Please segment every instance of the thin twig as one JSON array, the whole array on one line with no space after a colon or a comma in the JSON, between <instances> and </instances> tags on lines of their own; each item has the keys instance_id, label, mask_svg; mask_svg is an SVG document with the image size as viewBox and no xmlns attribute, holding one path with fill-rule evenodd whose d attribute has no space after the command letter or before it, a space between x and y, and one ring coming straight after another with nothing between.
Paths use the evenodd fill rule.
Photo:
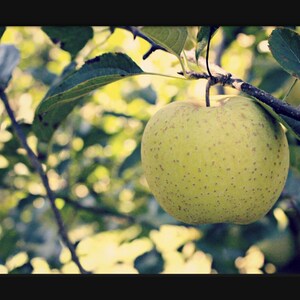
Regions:
<instances>
[{"instance_id":1,"label":"thin twig","mask_svg":"<svg viewBox=\"0 0 300 300\"><path fill-rule=\"evenodd\" d=\"M286 102L286 100L290 93L294 87L298 80L297 77L293 82L288 91L282 100L282 101Z\"/></svg>"},{"instance_id":2,"label":"thin twig","mask_svg":"<svg viewBox=\"0 0 300 300\"><path fill-rule=\"evenodd\" d=\"M108 208L84 205L78 202L65 197L63 197L64 200L66 204L76 208L77 211L82 210L82 211L86 211L95 215L99 215L101 216L105 215L125 220L133 224L138 224L146 227L152 229L156 229L158 230L160 226L155 224L152 222L147 220L142 217L138 217L132 216L115 211ZM182 223L184 222L180 222L173 225L180 226L189 227L193 227L197 228L197 225Z\"/></svg>"},{"instance_id":3,"label":"thin twig","mask_svg":"<svg viewBox=\"0 0 300 300\"><path fill-rule=\"evenodd\" d=\"M47 175L43 169L42 165L37 157L33 151L29 146L26 140L26 138L21 128L16 120L12 109L9 103L7 96L3 90L0 90L0 97L3 102L9 117L11 120L13 128L19 141L21 145L26 151L29 159L32 165L36 171L39 175L45 188L53 212L57 223L62 240L71 252L72 259L79 269L82 274L86 274L89 273L82 266L76 253L75 248L68 236L63 220L57 207L55 203L56 198L49 184L49 180Z\"/></svg>"},{"instance_id":4,"label":"thin twig","mask_svg":"<svg viewBox=\"0 0 300 300\"><path fill-rule=\"evenodd\" d=\"M177 73L186 76L187 74L190 78L197 79L204 78L206 79L211 78L215 78L215 84L219 83L223 85L229 86L245 93L256 98L266 104L272 107L276 113L280 113L296 120L300 121L300 110L281 100L276 98L270 94L240 79L233 76L229 73L216 64L210 63L208 68L209 76L204 73L188 72L179 72ZM149 42L154 49L158 49L157 46L160 47L160 46L143 34L137 27L131 26L117 26L131 32L134 36L139 36ZM195 58L194 51L190 50L185 52L188 61L196 63ZM197 65L207 69L206 61L204 57L199 57ZM115 27L111 27L112 33Z\"/></svg>"},{"instance_id":5,"label":"thin twig","mask_svg":"<svg viewBox=\"0 0 300 300\"><path fill-rule=\"evenodd\" d=\"M157 229L158 227L154 224L140 218L138 218L128 215L120 213L114 210L110 210L109 208L100 207L83 205L77 201L72 200L68 198L64 197L64 199L65 203L73 207L77 210L81 210L89 212L95 215L101 215L101 216L105 215L110 216L129 221L131 223L139 224L153 229Z\"/></svg>"},{"instance_id":6,"label":"thin twig","mask_svg":"<svg viewBox=\"0 0 300 300\"><path fill-rule=\"evenodd\" d=\"M68 198L64 197L64 202L69 205L79 210L83 210L98 215L104 215L113 216L118 218L127 220L131 222L134 222L134 218L131 216L119 213L120 212L113 211L106 208L100 207L90 206L84 205L77 201L72 200Z\"/></svg>"},{"instance_id":7,"label":"thin twig","mask_svg":"<svg viewBox=\"0 0 300 300\"><path fill-rule=\"evenodd\" d=\"M260 89L238 78L227 72L219 66L210 62L210 70L216 83L231 87L247 94L254 97L264 103L272 107L276 113L282 114L289 117L294 119L300 121L300 110L287 103ZM197 80L197 78L201 79L203 78L208 79L209 75L204 72L202 73L192 71L190 72L186 72L189 77ZM198 60L198 65L205 69L206 67L206 63L205 58L201 57ZM193 53L186 53L188 60L195 63L195 59ZM181 71L177 73L183 75Z\"/></svg>"},{"instance_id":8,"label":"thin twig","mask_svg":"<svg viewBox=\"0 0 300 300\"><path fill-rule=\"evenodd\" d=\"M160 50L167 51L165 48L157 44L147 36L142 33L137 27L133 26L111 26L111 32L113 32L115 28L119 28L124 29L131 32L133 35L134 39L138 36L150 43L151 47L143 56L144 61L146 59L150 56L150 54L157 50Z\"/></svg>"}]
</instances>

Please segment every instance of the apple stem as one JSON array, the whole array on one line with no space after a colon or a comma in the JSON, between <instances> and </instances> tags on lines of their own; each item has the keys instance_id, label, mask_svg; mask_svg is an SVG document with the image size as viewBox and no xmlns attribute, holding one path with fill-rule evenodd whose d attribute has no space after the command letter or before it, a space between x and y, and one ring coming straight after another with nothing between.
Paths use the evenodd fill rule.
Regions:
<instances>
[{"instance_id":1,"label":"apple stem","mask_svg":"<svg viewBox=\"0 0 300 300\"><path fill-rule=\"evenodd\" d=\"M206 68L209 75L209 76L206 87L206 93L205 97L206 101L206 107L210 107L210 101L209 97L210 87L216 83L216 78L211 74L209 66L209 57L210 43L213 31L212 25L211 27L210 25L210 30L207 44L206 57Z\"/></svg>"},{"instance_id":2,"label":"apple stem","mask_svg":"<svg viewBox=\"0 0 300 300\"><path fill-rule=\"evenodd\" d=\"M210 87L216 83L216 79L215 78L211 73L209 67L209 57L210 43L213 31L213 27L211 26L210 25L210 30L207 44L206 57L206 68L209 75L209 78L206 87L206 98L205 96L206 102L206 107L210 107L210 102L209 95Z\"/></svg>"},{"instance_id":3,"label":"apple stem","mask_svg":"<svg viewBox=\"0 0 300 300\"><path fill-rule=\"evenodd\" d=\"M212 76L213 77L209 77L206 85L206 92L205 97L206 103L206 107L210 107L210 101L209 97L210 87L214 85L218 82L218 79L216 77Z\"/></svg>"},{"instance_id":4,"label":"apple stem","mask_svg":"<svg viewBox=\"0 0 300 300\"><path fill-rule=\"evenodd\" d=\"M211 84L211 80L209 78L206 85L206 92L205 97L206 103L206 107L210 107L209 91L210 91Z\"/></svg>"}]
</instances>

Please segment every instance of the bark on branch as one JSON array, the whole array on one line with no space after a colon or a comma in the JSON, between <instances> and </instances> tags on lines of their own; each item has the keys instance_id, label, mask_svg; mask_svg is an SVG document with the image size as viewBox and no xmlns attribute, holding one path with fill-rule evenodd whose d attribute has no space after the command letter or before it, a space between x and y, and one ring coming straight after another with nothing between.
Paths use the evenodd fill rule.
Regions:
<instances>
[{"instance_id":1,"label":"bark on branch","mask_svg":"<svg viewBox=\"0 0 300 300\"><path fill-rule=\"evenodd\" d=\"M270 94L234 76L223 69L217 64L209 63L209 68L214 78L215 79L211 79L210 86L214 84L220 84L224 86L229 86L247 94L254 97L264 103L272 107L276 113L282 114L289 117L294 119L300 121L300 110L281 100L276 98ZM158 45L141 32L137 27L133 26L118 26L118 27L129 31L133 34L134 38L138 36L144 39L150 43L151 47L149 51L144 55L144 59L148 57L152 52L158 49L162 50L167 51L167 50ZM185 53L188 60L201 66L206 70L207 68L205 58L201 57L200 56L197 63L195 59L195 54L193 50L185 51ZM186 74L195 79L206 79L210 78L206 73L188 72L187 70ZM184 75L183 72L178 72L178 74ZM112 33L115 27L111 27Z\"/></svg>"},{"instance_id":2,"label":"bark on branch","mask_svg":"<svg viewBox=\"0 0 300 300\"><path fill-rule=\"evenodd\" d=\"M143 56L144 61L146 59L150 56L150 54L157 50L160 50L167 51L165 48L157 44L153 41L147 36L142 33L137 27L133 26L110 26L111 32L113 32L115 28L119 28L124 29L131 32L133 35L134 39L138 36L150 43L151 47Z\"/></svg>"},{"instance_id":3,"label":"bark on branch","mask_svg":"<svg viewBox=\"0 0 300 300\"><path fill-rule=\"evenodd\" d=\"M211 72L214 78L213 84L220 84L224 86L229 86L235 89L254 97L264 103L272 107L276 113L285 115L296 120L300 121L300 110L281 100L276 98L272 95L246 82L241 79L234 76L226 71L216 64L210 63L209 66ZM209 79L210 77L206 72L200 73L192 71L190 72L187 71L186 73L190 78L199 79ZM201 56L198 60L198 65L205 69L206 69L206 60ZM193 52L186 52L187 59L192 62L196 63ZM183 75L183 72L179 72L179 74Z\"/></svg>"},{"instance_id":4,"label":"bark on branch","mask_svg":"<svg viewBox=\"0 0 300 300\"><path fill-rule=\"evenodd\" d=\"M71 206L75 208L78 210L86 211L95 215L99 215L101 216L105 215L107 216L114 217L127 221L132 224L135 223L135 224L139 224L152 229L158 229L158 227L154 224L146 220L117 212L108 208L102 207L90 206L84 205L78 202L65 197L64 196L64 200L66 204Z\"/></svg>"},{"instance_id":5,"label":"bark on branch","mask_svg":"<svg viewBox=\"0 0 300 300\"><path fill-rule=\"evenodd\" d=\"M70 240L67 233L63 220L59 211L55 203L56 198L50 186L48 177L42 166L42 165L38 158L28 144L26 138L22 129L16 120L12 109L9 103L7 96L4 91L0 89L0 97L4 104L5 108L12 123L12 126L21 145L26 151L28 157L32 165L40 177L46 191L47 196L50 202L51 208L54 214L55 218L59 231L61 237L63 242L66 246L70 250L73 262L76 264L79 269L81 274L89 274L82 266L76 253L75 248L73 244Z\"/></svg>"}]
</instances>

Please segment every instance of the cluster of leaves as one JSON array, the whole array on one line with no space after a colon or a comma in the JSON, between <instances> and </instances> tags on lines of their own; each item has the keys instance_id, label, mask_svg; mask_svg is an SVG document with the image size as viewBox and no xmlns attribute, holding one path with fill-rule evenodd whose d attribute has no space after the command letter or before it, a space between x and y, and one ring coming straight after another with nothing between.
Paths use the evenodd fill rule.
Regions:
<instances>
[{"instance_id":1,"label":"cluster of leaves","mask_svg":"<svg viewBox=\"0 0 300 300\"><path fill-rule=\"evenodd\" d=\"M232 64L229 56L238 51L242 58L244 51L252 59L247 68L243 64L239 73L249 82L279 98L284 98L289 87L295 78L299 78L300 38L295 28L274 28L245 26L205 27L137 27L125 26L104 28L80 27L44 27L32 29L41 41L37 50L27 54L28 59L21 60L17 70L20 81L10 75L20 59L15 46L24 52L29 51L22 47L26 39L14 46L3 43L0 47L0 88L6 88L10 79L9 94L16 104L21 96L33 99L30 107L31 117L28 122L20 122L23 130L45 165L54 190L58 198L57 203L84 265L88 269L94 272L137 272L141 273L180 272L230 273L251 272L299 272L299 245L300 219L296 210L300 202L298 189L300 162L299 130L296 120L287 120L291 126L288 135L291 152L291 169L285 190L276 205L266 217L252 225L242 226L223 224L198 226L191 228L177 222L163 211L157 204L146 185L140 163L140 142L144 126L160 102L159 97L161 93L149 79L146 86L141 86L140 75L152 77L166 74L147 72L127 54L126 47L120 49L116 44L108 46L109 39L122 34L129 38L138 37L143 49L148 47L146 58L170 54L176 67L184 72L190 65L183 56L185 49L194 49L196 58L203 55L211 34L222 43L222 64L230 73ZM57 228L42 187L29 162L19 147L18 141L7 119L1 118L0 183L0 268L12 273L24 273L37 272L44 266L43 272L79 272L70 260L68 252L57 240ZM182 92L168 93L164 102L179 100L181 95L192 93L182 79L176 74L160 78L170 89L175 86ZM29 29L0 28L0 35L18 34L33 39ZM96 48L96 56L88 60L86 51L92 51L95 40L105 36L106 43ZM298 84L284 100L296 106L300 104L291 102L300 95L292 95ZM258 50L268 40L271 52ZM248 40L248 45L241 47L240 39ZM279 253L273 253L280 247L272 247L276 243L282 247ZM62 62L53 67L54 57ZM198 66L192 65L193 70L204 71ZM218 44L213 44L212 51L217 51ZM95 262L95 257L102 256L103 260ZM115 256L108 260L110 250ZM16 256L21 262L13 264ZM105 267L105 261L110 261L110 265ZM256 260L248 258L256 255Z\"/></svg>"}]
</instances>

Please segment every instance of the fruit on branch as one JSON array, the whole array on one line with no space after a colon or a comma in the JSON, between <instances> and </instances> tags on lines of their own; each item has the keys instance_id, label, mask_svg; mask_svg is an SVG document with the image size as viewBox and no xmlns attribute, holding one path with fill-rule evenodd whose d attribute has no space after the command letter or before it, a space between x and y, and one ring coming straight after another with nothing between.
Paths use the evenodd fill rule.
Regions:
<instances>
[{"instance_id":1,"label":"fruit on branch","mask_svg":"<svg viewBox=\"0 0 300 300\"><path fill-rule=\"evenodd\" d=\"M151 191L163 209L177 220L190 224L217 223L225 222L239 224L248 224L256 221L265 216L279 198L285 184L289 167L289 152L287 139L283 127L253 99L236 95L218 95L210 97L211 107L206 107L198 102L178 101L169 104L157 111L148 122L143 133L141 153L142 165L147 182Z\"/></svg>"}]
</instances>

